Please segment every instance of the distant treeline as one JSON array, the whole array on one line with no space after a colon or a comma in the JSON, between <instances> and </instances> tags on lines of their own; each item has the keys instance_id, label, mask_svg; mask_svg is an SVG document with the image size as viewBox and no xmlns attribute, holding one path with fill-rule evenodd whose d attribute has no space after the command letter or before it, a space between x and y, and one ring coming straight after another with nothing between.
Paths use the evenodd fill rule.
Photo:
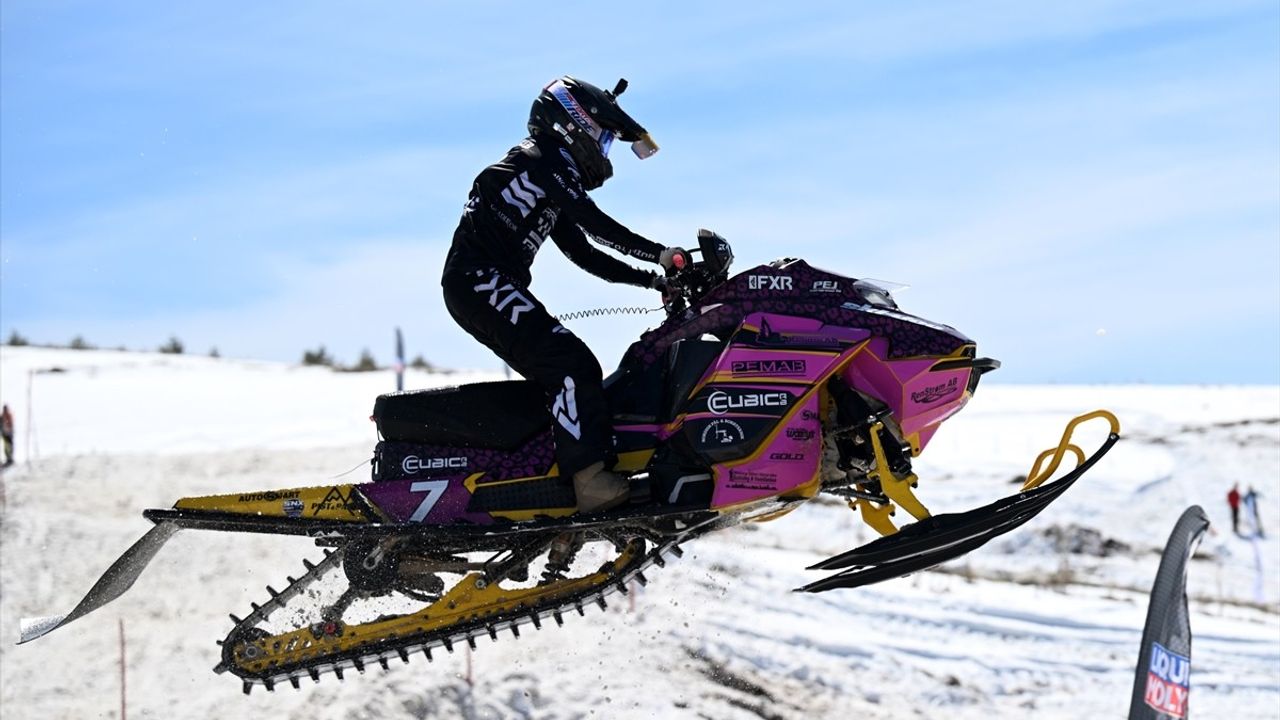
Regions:
<instances>
[{"instance_id":1,"label":"distant treeline","mask_svg":"<svg viewBox=\"0 0 1280 720\"><path fill-rule=\"evenodd\" d=\"M302 353L302 365L322 366L345 372L365 372L386 369L378 364L371 352L367 349L362 350L359 360L355 364L347 365L338 363L322 344L317 350L307 350ZM32 343L14 329L5 344L16 347L25 346L60 349L83 350L101 349L78 335L72 338L67 344L47 343ZM171 336L167 342L159 346L156 351L167 354L185 354L185 347L181 340L175 336ZM438 371L419 354L407 365L412 368L429 371ZM213 346L206 355L217 358L221 355L217 348ZM124 352L131 351L123 345L112 348L101 348Z\"/></svg>"}]
</instances>

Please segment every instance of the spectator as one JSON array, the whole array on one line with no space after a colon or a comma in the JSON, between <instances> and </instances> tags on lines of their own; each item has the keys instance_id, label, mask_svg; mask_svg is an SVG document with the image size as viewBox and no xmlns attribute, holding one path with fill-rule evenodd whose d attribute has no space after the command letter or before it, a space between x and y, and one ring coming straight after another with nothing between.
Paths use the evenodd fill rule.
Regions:
<instances>
[{"instance_id":1,"label":"spectator","mask_svg":"<svg viewBox=\"0 0 1280 720\"><path fill-rule=\"evenodd\" d=\"M1258 506L1258 494L1251 484L1242 499L1244 506L1251 516L1254 537L1261 538L1265 537L1260 521L1260 516Z\"/></svg>"},{"instance_id":2,"label":"spectator","mask_svg":"<svg viewBox=\"0 0 1280 720\"><path fill-rule=\"evenodd\" d=\"M1239 536L1239 509L1241 500L1241 496L1238 489L1238 484L1233 484L1232 488L1227 495L1227 501L1230 507L1233 525L1233 531Z\"/></svg>"},{"instance_id":3,"label":"spectator","mask_svg":"<svg viewBox=\"0 0 1280 720\"><path fill-rule=\"evenodd\" d=\"M3 465L5 467L11 466L14 462L13 458L14 446L14 422L13 417L8 405L5 404L0 415L0 435L3 439L4 460Z\"/></svg>"}]
</instances>

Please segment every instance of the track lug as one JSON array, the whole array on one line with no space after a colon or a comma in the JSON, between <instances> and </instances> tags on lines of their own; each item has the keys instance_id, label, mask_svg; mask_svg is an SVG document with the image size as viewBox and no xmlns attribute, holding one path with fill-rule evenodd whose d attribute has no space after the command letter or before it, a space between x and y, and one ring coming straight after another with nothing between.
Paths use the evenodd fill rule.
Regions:
<instances>
[{"instance_id":1,"label":"track lug","mask_svg":"<svg viewBox=\"0 0 1280 720\"><path fill-rule=\"evenodd\" d=\"M433 662L433 659L430 647L424 645L423 650L429 662Z\"/></svg>"},{"instance_id":2,"label":"track lug","mask_svg":"<svg viewBox=\"0 0 1280 720\"><path fill-rule=\"evenodd\" d=\"M496 642L498 638L497 635L496 627L492 625L488 625L486 629L492 641Z\"/></svg>"},{"instance_id":3,"label":"track lug","mask_svg":"<svg viewBox=\"0 0 1280 720\"><path fill-rule=\"evenodd\" d=\"M621 579L617 581L616 586L621 594L625 595L629 594L629 589L627 588L626 581Z\"/></svg>"},{"instance_id":4,"label":"track lug","mask_svg":"<svg viewBox=\"0 0 1280 720\"><path fill-rule=\"evenodd\" d=\"M314 668L308 668L308 673L310 677L314 683L319 683L320 674L318 670Z\"/></svg>"},{"instance_id":5,"label":"track lug","mask_svg":"<svg viewBox=\"0 0 1280 720\"><path fill-rule=\"evenodd\" d=\"M266 590L273 599L279 595L279 591L275 590L271 585L267 585Z\"/></svg>"},{"instance_id":6,"label":"track lug","mask_svg":"<svg viewBox=\"0 0 1280 720\"><path fill-rule=\"evenodd\" d=\"M255 602L251 602L250 604L253 611L256 612L260 610L261 607L262 606Z\"/></svg>"},{"instance_id":7,"label":"track lug","mask_svg":"<svg viewBox=\"0 0 1280 720\"><path fill-rule=\"evenodd\" d=\"M557 626L563 626L563 618L561 613L558 609L553 611L553 617L557 624Z\"/></svg>"},{"instance_id":8,"label":"track lug","mask_svg":"<svg viewBox=\"0 0 1280 720\"><path fill-rule=\"evenodd\" d=\"M654 564L663 569L666 565L666 561L664 557L659 553L654 555L653 560Z\"/></svg>"},{"instance_id":9,"label":"track lug","mask_svg":"<svg viewBox=\"0 0 1280 720\"><path fill-rule=\"evenodd\" d=\"M334 668L334 672L337 678L341 681L344 679L344 672L341 666L335 664Z\"/></svg>"},{"instance_id":10,"label":"track lug","mask_svg":"<svg viewBox=\"0 0 1280 720\"><path fill-rule=\"evenodd\" d=\"M270 678L266 678L262 681L267 691L274 692L274 680Z\"/></svg>"},{"instance_id":11,"label":"track lug","mask_svg":"<svg viewBox=\"0 0 1280 720\"><path fill-rule=\"evenodd\" d=\"M607 603L603 595L597 596L596 602L602 610L607 610Z\"/></svg>"},{"instance_id":12,"label":"track lug","mask_svg":"<svg viewBox=\"0 0 1280 720\"><path fill-rule=\"evenodd\" d=\"M671 554L678 558L682 557L684 555L684 551L677 545L673 545L670 549Z\"/></svg>"},{"instance_id":13,"label":"track lug","mask_svg":"<svg viewBox=\"0 0 1280 720\"><path fill-rule=\"evenodd\" d=\"M529 617L536 630L541 630L541 618L537 612L532 612Z\"/></svg>"},{"instance_id":14,"label":"track lug","mask_svg":"<svg viewBox=\"0 0 1280 720\"><path fill-rule=\"evenodd\" d=\"M575 603L575 608L580 616L585 616L585 611L580 601Z\"/></svg>"},{"instance_id":15,"label":"track lug","mask_svg":"<svg viewBox=\"0 0 1280 720\"><path fill-rule=\"evenodd\" d=\"M377 659L380 665L384 671L389 671L389 666L387 658L381 656Z\"/></svg>"},{"instance_id":16,"label":"track lug","mask_svg":"<svg viewBox=\"0 0 1280 720\"><path fill-rule=\"evenodd\" d=\"M233 614L229 614L229 617L233 623L237 626L243 622L242 619Z\"/></svg>"},{"instance_id":17,"label":"track lug","mask_svg":"<svg viewBox=\"0 0 1280 720\"><path fill-rule=\"evenodd\" d=\"M248 681L245 681L242 686L242 690L243 694L248 695L251 693L253 685L254 684Z\"/></svg>"},{"instance_id":18,"label":"track lug","mask_svg":"<svg viewBox=\"0 0 1280 720\"><path fill-rule=\"evenodd\" d=\"M299 678L294 675L290 675L289 680L292 686L296 690L300 690L300 685Z\"/></svg>"},{"instance_id":19,"label":"track lug","mask_svg":"<svg viewBox=\"0 0 1280 720\"><path fill-rule=\"evenodd\" d=\"M477 648L474 637L468 634L467 639L468 644L473 651Z\"/></svg>"},{"instance_id":20,"label":"track lug","mask_svg":"<svg viewBox=\"0 0 1280 720\"><path fill-rule=\"evenodd\" d=\"M442 638L442 642L446 649L450 654L454 652L451 638Z\"/></svg>"},{"instance_id":21,"label":"track lug","mask_svg":"<svg viewBox=\"0 0 1280 720\"><path fill-rule=\"evenodd\" d=\"M311 571L316 567L316 564L307 559L303 559L302 561L306 570Z\"/></svg>"},{"instance_id":22,"label":"track lug","mask_svg":"<svg viewBox=\"0 0 1280 720\"><path fill-rule=\"evenodd\" d=\"M399 648L397 651L400 658L401 658L402 662L407 664L409 661L409 655L407 651L403 648Z\"/></svg>"},{"instance_id":23,"label":"track lug","mask_svg":"<svg viewBox=\"0 0 1280 720\"><path fill-rule=\"evenodd\" d=\"M648 582L647 578L645 577L643 573L637 572L635 576L636 581L642 586L647 586Z\"/></svg>"},{"instance_id":24,"label":"track lug","mask_svg":"<svg viewBox=\"0 0 1280 720\"><path fill-rule=\"evenodd\" d=\"M519 638L520 636L518 625L513 622L510 626L510 628L515 638Z\"/></svg>"},{"instance_id":25,"label":"track lug","mask_svg":"<svg viewBox=\"0 0 1280 720\"><path fill-rule=\"evenodd\" d=\"M364 664L362 658L356 657L351 659L353 665L359 673L363 674L365 670Z\"/></svg>"}]
</instances>

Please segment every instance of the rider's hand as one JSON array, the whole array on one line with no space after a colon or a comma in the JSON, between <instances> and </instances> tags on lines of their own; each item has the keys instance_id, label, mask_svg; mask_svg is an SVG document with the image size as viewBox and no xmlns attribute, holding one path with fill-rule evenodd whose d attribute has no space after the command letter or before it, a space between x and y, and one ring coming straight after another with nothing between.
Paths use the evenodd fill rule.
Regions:
<instances>
[{"instance_id":1,"label":"rider's hand","mask_svg":"<svg viewBox=\"0 0 1280 720\"><path fill-rule=\"evenodd\" d=\"M682 248L676 247L667 247L661 253L659 257L659 264L669 273L676 271L682 270L687 267L692 263L691 257L687 251Z\"/></svg>"},{"instance_id":2,"label":"rider's hand","mask_svg":"<svg viewBox=\"0 0 1280 720\"><path fill-rule=\"evenodd\" d=\"M650 273L651 277L649 285L650 289L656 290L664 295L668 292L668 281L665 276L655 273Z\"/></svg>"}]
</instances>

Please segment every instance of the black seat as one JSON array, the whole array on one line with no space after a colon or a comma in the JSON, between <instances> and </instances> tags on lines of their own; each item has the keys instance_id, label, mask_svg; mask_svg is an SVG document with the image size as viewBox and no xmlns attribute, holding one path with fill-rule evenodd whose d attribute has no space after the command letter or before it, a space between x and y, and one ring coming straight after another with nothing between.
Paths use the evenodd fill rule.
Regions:
<instances>
[{"instance_id":1,"label":"black seat","mask_svg":"<svg viewBox=\"0 0 1280 720\"><path fill-rule=\"evenodd\" d=\"M373 417L383 438L390 441L406 441L448 446L510 450L518 449L533 436L548 429L551 422L545 393L533 382L520 380L478 383L438 389L405 391L380 395L375 402Z\"/></svg>"}]
</instances>

